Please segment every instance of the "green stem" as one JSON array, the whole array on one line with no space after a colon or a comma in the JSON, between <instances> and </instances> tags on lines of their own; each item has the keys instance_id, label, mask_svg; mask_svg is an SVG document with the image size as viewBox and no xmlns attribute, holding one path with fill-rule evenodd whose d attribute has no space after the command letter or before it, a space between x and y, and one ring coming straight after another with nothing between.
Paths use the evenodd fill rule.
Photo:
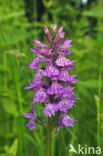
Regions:
<instances>
[{"instance_id":1,"label":"green stem","mask_svg":"<svg viewBox=\"0 0 103 156\"><path fill-rule=\"evenodd\" d=\"M47 131L46 142L46 156L51 156L51 144L52 140L51 127L51 118L48 117Z\"/></svg>"}]
</instances>

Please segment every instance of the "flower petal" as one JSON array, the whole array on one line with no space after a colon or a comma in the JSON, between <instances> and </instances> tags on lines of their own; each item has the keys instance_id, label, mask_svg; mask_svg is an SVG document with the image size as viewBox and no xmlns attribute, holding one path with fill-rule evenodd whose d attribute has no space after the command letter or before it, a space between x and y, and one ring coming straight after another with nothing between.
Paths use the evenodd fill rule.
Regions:
<instances>
[{"instance_id":1,"label":"flower petal","mask_svg":"<svg viewBox=\"0 0 103 156\"><path fill-rule=\"evenodd\" d=\"M34 121L30 120L30 122L26 125L30 130L34 130L36 127L36 125Z\"/></svg>"}]
</instances>

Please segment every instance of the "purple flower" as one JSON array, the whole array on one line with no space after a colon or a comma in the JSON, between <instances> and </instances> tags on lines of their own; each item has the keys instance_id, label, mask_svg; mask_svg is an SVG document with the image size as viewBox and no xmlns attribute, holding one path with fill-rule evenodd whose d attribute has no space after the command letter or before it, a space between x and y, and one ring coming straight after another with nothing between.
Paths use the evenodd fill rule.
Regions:
<instances>
[{"instance_id":1,"label":"purple flower","mask_svg":"<svg viewBox=\"0 0 103 156\"><path fill-rule=\"evenodd\" d=\"M33 50L31 47L31 52L34 52L35 54L40 56L41 55L51 55L51 53L52 49L49 49L43 48L39 50L38 48L34 48Z\"/></svg>"},{"instance_id":2,"label":"purple flower","mask_svg":"<svg viewBox=\"0 0 103 156\"><path fill-rule=\"evenodd\" d=\"M59 75L59 80L64 81L68 81L70 77L67 71L63 69L62 69Z\"/></svg>"},{"instance_id":3,"label":"purple flower","mask_svg":"<svg viewBox=\"0 0 103 156\"><path fill-rule=\"evenodd\" d=\"M66 50L64 51L65 55L66 56L72 54L72 50Z\"/></svg>"},{"instance_id":4,"label":"purple flower","mask_svg":"<svg viewBox=\"0 0 103 156\"><path fill-rule=\"evenodd\" d=\"M65 112L66 113L69 109L73 108L74 104L74 101L67 98L62 99L58 104L58 107L61 112Z\"/></svg>"},{"instance_id":5,"label":"purple flower","mask_svg":"<svg viewBox=\"0 0 103 156\"><path fill-rule=\"evenodd\" d=\"M37 56L39 53L39 49L37 48L31 49L33 48L29 49L32 51L30 52L34 52Z\"/></svg>"},{"instance_id":6,"label":"purple flower","mask_svg":"<svg viewBox=\"0 0 103 156\"><path fill-rule=\"evenodd\" d=\"M56 42L56 47L58 48L61 43L63 38L64 38L65 34L65 32L61 32L61 34L60 32L58 38Z\"/></svg>"},{"instance_id":7,"label":"purple flower","mask_svg":"<svg viewBox=\"0 0 103 156\"><path fill-rule=\"evenodd\" d=\"M61 47L65 49L70 48L68 47L72 47L72 45L70 43L73 41L71 40L68 40L64 41L62 46Z\"/></svg>"},{"instance_id":8,"label":"purple flower","mask_svg":"<svg viewBox=\"0 0 103 156\"><path fill-rule=\"evenodd\" d=\"M74 95L73 90L74 88L69 87L71 86L66 86L68 87L65 87L61 96L63 98L67 98L71 100L72 98L72 100L75 99L75 93Z\"/></svg>"},{"instance_id":9,"label":"purple flower","mask_svg":"<svg viewBox=\"0 0 103 156\"><path fill-rule=\"evenodd\" d=\"M33 104L38 104L39 102L42 108L43 106L42 110L44 114L44 116L51 117L53 118L53 121L58 120L58 129L59 131L61 127L72 127L75 122L75 120L71 118L68 114L68 111L74 107L77 99L74 92L74 87L72 87L72 84L78 82L77 78L76 80L77 75L71 75L69 71L74 69L76 60L71 60L67 58L68 54L68 58L71 53L72 55L72 50L67 48L71 48L72 46L71 44L72 40L70 40L62 41L65 36L65 32L63 32L63 26L59 28L59 31L57 28L57 24L52 24L49 29L45 26L43 27L44 29L45 35L48 42L48 45L45 44L38 40L34 40L33 43L39 48L32 48L31 50L36 56L35 60L29 65L29 68L32 69L36 70L36 73L34 78L30 86L25 88L25 89L34 91L34 95ZM45 119L43 119L39 116L37 116L34 107L32 107L33 113L24 113L24 117L30 119L29 124L28 122L27 127L31 130L35 129L36 127L34 120L39 120L44 127L46 126L45 121Z\"/></svg>"},{"instance_id":10,"label":"purple flower","mask_svg":"<svg viewBox=\"0 0 103 156\"><path fill-rule=\"evenodd\" d=\"M61 127L73 127L73 123L74 124L76 120L72 119L71 117L66 114L62 115L59 119L58 124L58 131L59 131Z\"/></svg>"},{"instance_id":11,"label":"purple flower","mask_svg":"<svg viewBox=\"0 0 103 156\"><path fill-rule=\"evenodd\" d=\"M34 92L36 88L39 88L45 83L41 81L42 76L41 72L42 74L42 70L38 70L38 71L35 76L33 81L31 81L31 85L29 87L25 87L25 89L30 90L34 90Z\"/></svg>"},{"instance_id":12,"label":"purple flower","mask_svg":"<svg viewBox=\"0 0 103 156\"><path fill-rule=\"evenodd\" d=\"M60 36L63 31L63 26L61 26L58 31L58 35Z\"/></svg>"},{"instance_id":13,"label":"purple flower","mask_svg":"<svg viewBox=\"0 0 103 156\"><path fill-rule=\"evenodd\" d=\"M52 50L53 49L46 49L42 48L44 49L40 49L40 54L43 55L50 55Z\"/></svg>"},{"instance_id":14,"label":"purple flower","mask_svg":"<svg viewBox=\"0 0 103 156\"><path fill-rule=\"evenodd\" d=\"M47 66L44 72L43 71L43 76L46 77L51 77L49 78L56 77L59 75L59 71L55 66L51 65L47 65Z\"/></svg>"},{"instance_id":15,"label":"purple flower","mask_svg":"<svg viewBox=\"0 0 103 156\"><path fill-rule=\"evenodd\" d=\"M36 125L34 121L30 120L30 122L26 125L30 130L34 130L36 127Z\"/></svg>"},{"instance_id":16,"label":"purple flower","mask_svg":"<svg viewBox=\"0 0 103 156\"><path fill-rule=\"evenodd\" d=\"M70 76L66 70L64 69L62 70L61 71L59 76L59 80L64 81L70 83L77 83L78 81L78 80L74 78L78 76L79 75L76 75Z\"/></svg>"},{"instance_id":17,"label":"purple flower","mask_svg":"<svg viewBox=\"0 0 103 156\"><path fill-rule=\"evenodd\" d=\"M48 98L46 91L46 89L43 88L37 89L34 94L35 98L34 96L33 103L37 103L36 104L39 102L42 103L46 101Z\"/></svg>"},{"instance_id":18,"label":"purple flower","mask_svg":"<svg viewBox=\"0 0 103 156\"><path fill-rule=\"evenodd\" d=\"M56 60L56 65L59 66L63 67L72 65L72 62L63 55L65 54L63 54L59 55L59 56Z\"/></svg>"},{"instance_id":19,"label":"purple flower","mask_svg":"<svg viewBox=\"0 0 103 156\"><path fill-rule=\"evenodd\" d=\"M70 117L71 116L65 115L64 116L62 120L62 124L67 127L73 127L73 125L75 122L75 120Z\"/></svg>"},{"instance_id":20,"label":"purple flower","mask_svg":"<svg viewBox=\"0 0 103 156\"><path fill-rule=\"evenodd\" d=\"M42 27L44 28L44 31L46 35L47 40L51 43L52 43L52 38L49 32L49 30L46 26Z\"/></svg>"},{"instance_id":21,"label":"purple flower","mask_svg":"<svg viewBox=\"0 0 103 156\"><path fill-rule=\"evenodd\" d=\"M30 69L35 69L36 70L40 69L40 65L39 67L40 62L41 62L39 58L36 58L29 66Z\"/></svg>"},{"instance_id":22,"label":"purple flower","mask_svg":"<svg viewBox=\"0 0 103 156\"><path fill-rule=\"evenodd\" d=\"M78 80L74 78L78 76L79 75L72 75L71 77L70 75L68 82L71 83L77 83L78 81Z\"/></svg>"},{"instance_id":23,"label":"purple flower","mask_svg":"<svg viewBox=\"0 0 103 156\"><path fill-rule=\"evenodd\" d=\"M54 95L60 96L58 95L62 94L63 90L63 86L56 81L53 81L53 82L49 88L48 87L47 93L51 95L56 94Z\"/></svg>"},{"instance_id":24,"label":"purple flower","mask_svg":"<svg viewBox=\"0 0 103 156\"><path fill-rule=\"evenodd\" d=\"M34 40L33 43L37 46L41 48L50 48L48 46L42 43L38 40Z\"/></svg>"},{"instance_id":25,"label":"purple flower","mask_svg":"<svg viewBox=\"0 0 103 156\"><path fill-rule=\"evenodd\" d=\"M55 111L59 110L58 109L58 106L55 106L58 104L49 104L51 103L47 104L46 105L43 112L44 112L44 115L49 117L54 116L55 116Z\"/></svg>"},{"instance_id":26,"label":"purple flower","mask_svg":"<svg viewBox=\"0 0 103 156\"><path fill-rule=\"evenodd\" d=\"M32 106L32 113L24 113L24 117L30 119L29 123L26 125L30 130L34 130L36 128L36 124L35 124L34 120L38 118L37 117L36 111L33 105Z\"/></svg>"}]
</instances>

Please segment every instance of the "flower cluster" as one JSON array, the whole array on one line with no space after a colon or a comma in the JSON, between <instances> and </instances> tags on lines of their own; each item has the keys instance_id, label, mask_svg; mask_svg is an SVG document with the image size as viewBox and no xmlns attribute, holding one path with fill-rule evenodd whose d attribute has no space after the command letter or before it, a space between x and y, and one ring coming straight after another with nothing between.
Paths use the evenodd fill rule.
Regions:
<instances>
[{"instance_id":1,"label":"flower cluster","mask_svg":"<svg viewBox=\"0 0 103 156\"><path fill-rule=\"evenodd\" d=\"M30 50L37 55L36 59L29 65L29 68L36 70L36 73L33 81L31 81L31 85L25 89L30 90L34 92L34 97L32 105L32 112L34 113L24 113L24 117L31 119L27 125L27 127L31 130L32 130L36 128L36 124L35 124L34 120L38 120L42 118L37 116L36 109L35 111L34 104L42 103L41 104L43 107L43 111L44 115L48 117L52 117L57 116L58 118L58 130L62 127L72 127L75 122L75 120L70 117L67 113L71 109L75 106L76 99L75 95L73 91L74 87L71 86L72 83L77 83L78 81L76 78L77 75L71 75L70 76L69 71L74 69L74 64L76 60L71 61L71 60L66 57L66 56L71 54L73 50L69 50L67 49L73 46L71 44L72 40L70 40L62 41L65 35L65 32L63 32L63 27L60 27L58 31L57 28L57 24L52 24L54 25L51 25L49 30L46 26L44 26L44 30L46 37L48 41L48 45L44 44L37 40L32 41L36 46L37 47ZM42 124L45 121L43 120Z\"/></svg>"}]
</instances>

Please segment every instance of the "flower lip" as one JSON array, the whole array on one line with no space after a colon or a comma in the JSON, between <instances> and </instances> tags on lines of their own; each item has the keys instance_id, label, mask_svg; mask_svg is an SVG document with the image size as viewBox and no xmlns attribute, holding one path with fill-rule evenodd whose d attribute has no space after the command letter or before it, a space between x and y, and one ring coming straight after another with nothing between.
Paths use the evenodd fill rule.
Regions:
<instances>
[{"instance_id":1,"label":"flower lip","mask_svg":"<svg viewBox=\"0 0 103 156\"><path fill-rule=\"evenodd\" d=\"M53 82L49 88L48 88L47 92L50 96L51 95L55 94L57 96L61 95L63 91L63 86L60 84L56 82L58 81L53 81Z\"/></svg>"},{"instance_id":2,"label":"flower lip","mask_svg":"<svg viewBox=\"0 0 103 156\"><path fill-rule=\"evenodd\" d=\"M71 65L70 66L72 65L72 62L68 59L62 54L63 55L59 55L59 56L56 60L56 65L59 66L63 67Z\"/></svg>"},{"instance_id":3,"label":"flower lip","mask_svg":"<svg viewBox=\"0 0 103 156\"><path fill-rule=\"evenodd\" d=\"M46 89L42 88L38 89L35 93L35 96L33 100L33 103L37 103L36 104L40 102L41 103L45 102L48 98L46 91Z\"/></svg>"},{"instance_id":4,"label":"flower lip","mask_svg":"<svg viewBox=\"0 0 103 156\"><path fill-rule=\"evenodd\" d=\"M74 105L75 107L74 101L67 98L63 98L58 104L58 107L61 112L65 112L66 113L69 109L73 108Z\"/></svg>"},{"instance_id":5,"label":"flower lip","mask_svg":"<svg viewBox=\"0 0 103 156\"><path fill-rule=\"evenodd\" d=\"M34 121L31 120L28 124L26 124L27 127L31 130L32 130L36 129L36 125Z\"/></svg>"},{"instance_id":6,"label":"flower lip","mask_svg":"<svg viewBox=\"0 0 103 156\"><path fill-rule=\"evenodd\" d=\"M59 119L58 124L58 130L59 132L60 128L65 126L66 127L73 127L74 123L78 120L75 120L68 115L66 114L62 114Z\"/></svg>"},{"instance_id":7,"label":"flower lip","mask_svg":"<svg viewBox=\"0 0 103 156\"><path fill-rule=\"evenodd\" d=\"M58 109L58 105L57 104L53 104L49 103L50 104L46 104L46 105L43 112L44 112L44 115L49 117L54 116L55 116L55 113Z\"/></svg>"}]
</instances>

